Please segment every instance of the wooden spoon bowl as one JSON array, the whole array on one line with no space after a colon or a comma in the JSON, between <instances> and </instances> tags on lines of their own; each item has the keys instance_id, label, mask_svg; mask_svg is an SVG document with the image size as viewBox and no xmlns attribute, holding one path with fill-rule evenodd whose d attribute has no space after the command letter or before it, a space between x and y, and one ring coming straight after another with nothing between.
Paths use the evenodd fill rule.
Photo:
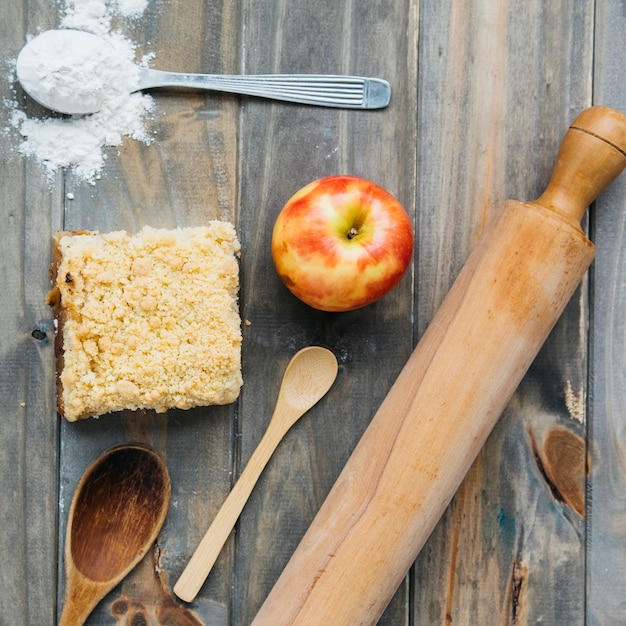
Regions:
<instances>
[{"instance_id":1,"label":"wooden spoon bowl","mask_svg":"<svg viewBox=\"0 0 626 626\"><path fill-rule=\"evenodd\" d=\"M120 582L139 562L154 543L166 517L171 493L169 474L163 461L153 450L138 444L132 444L112 448L99 457L85 472L78 484L71 506L67 530L65 555L67 580L65 605L59 626L81 625L102 598Z\"/></svg>"}]
</instances>

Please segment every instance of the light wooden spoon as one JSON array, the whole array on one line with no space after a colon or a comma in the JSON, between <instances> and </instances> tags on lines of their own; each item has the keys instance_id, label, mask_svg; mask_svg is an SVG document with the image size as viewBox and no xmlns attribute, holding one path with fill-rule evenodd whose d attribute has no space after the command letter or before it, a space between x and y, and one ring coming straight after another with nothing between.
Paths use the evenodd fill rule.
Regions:
<instances>
[{"instance_id":1,"label":"light wooden spoon","mask_svg":"<svg viewBox=\"0 0 626 626\"><path fill-rule=\"evenodd\" d=\"M81 626L100 600L122 580L145 555L154 543L165 519L170 500L171 488L167 468L157 453L138 443L111 448L90 465L80 480L73 498L69 516L65 549L66 571L66 594L64 607L58 626Z\"/></svg>"},{"instance_id":2,"label":"light wooden spoon","mask_svg":"<svg viewBox=\"0 0 626 626\"><path fill-rule=\"evenodd\" d=\"M174 593L183 600L189 602L193 601L213 566L225 542L229 536L259 477L280 441L295 422L319 401L331 387L337 375L338 369L337 361L333 353L323 347L311 346L303 349L296 353L286 368L274 412L269 425L257 448L252 455L240 477L229 494L174 587Z\"/></svg>"}]
</instances>

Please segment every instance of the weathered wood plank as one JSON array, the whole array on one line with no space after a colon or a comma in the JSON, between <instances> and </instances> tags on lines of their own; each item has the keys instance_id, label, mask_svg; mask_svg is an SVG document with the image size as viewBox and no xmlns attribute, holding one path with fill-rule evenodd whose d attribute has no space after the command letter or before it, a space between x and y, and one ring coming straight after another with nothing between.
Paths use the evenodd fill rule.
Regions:
<instances>
[{"instance_id":1,"label":"weathered wood plank","mask_svg":"<svg viewBox=\"0 0 626 626\"><path fill-rule=\"evenodd\" d=\"M417 27L416 3L409 1L390 3L379 1L327 3L320 7L304 1L250 3L246 26L247 72L318 72L359 74L385 77L393 85L392 104L385 111L361 112L296 107L249 101L245 103L242 130L241 229L244 239L242 313L252 323L244 332L246 382L240 410L241 462L246 462L264 430L275 402L280 377L289 358L299 348L312 343L324 344L335 352L341 365L338 380L327 396L291 430L268 467L242 516L237 550L234 624L249 623L265 598L412 349L412 296L410 274L399 288L382 301L360 311L331 315L314 311L291 297L276 275L270 256L271 229L278 212L293 193L313 179L338 172L369 177L396 194L409 212L413 212L415 155L416 43ZM398 625L407 622L407 586L402 587L382 623Z\"/></svg>"},{"instance_id":2,"label":"weathered wood plank","mask_svg":"<svg viewBox=\"0 0 626 626\"><path fill-rule=\"evenodd\" d=\"M503 199L531 200L541 192L548 179L561 136L576 113L590 103L590 69L593 5L564 1L541 6L507 2L439 3L421 6L418 217L420 228L417 294L417 332L421 335L487 222ZM548 623L581 623L584 612L584 523L577 512L555 501L535 459L543 459L547 434L558 428L582 446L572 463L584 463L584 411L573 416L568 412L566 389L577 397L585 390L585 341L586 297L583 291L572 303L462 485L459 492L416 563L412 616L416 623L528 623L543 619ZM584 473L577 475L577 496L583 497Z\"/></svg>"},{"instance_id":3,"label":"weathered wood plank","mask_svg":"<svg viewBox=\"0 0 626 626\"><path fill-rule=\"evenodd\" d=\"M592 276L593 322L589 356L591 371L589 438L590 471L588 480L589 510L587 541L587 623L593 626L626 623L626 474L626 431L624 413L626 402L626 338L624 334L624 312L626 308L626 292L624 283L626 223L624 208L626 201L626 182L622 176L595 204L592 226L593 238L598 250ZM601 2L597 4L594 64L594 102L626 110L626 91L621 60L626 52L625 40L618 35L626 29L626 15L623 2Z\"/></svg>"},{"instance_id":4,"label":"weathered wood plank","mask_svg":"<svg viewBox=\"0 0 626 626\"><path fill-rule=\"evenodd\" d=\"M0 502L0 545L8 566L1 569L0 615L21 614L38 624L53 620L56 575L57 449L57 429L54 399L54 378L48 363L52 350L53 326L44 301L49 286L48 261L49 248L43 235L50 228L57 228L60 216L58 195L24 188L24 180L29 175L37 176L33 169L18 163L15 167L7 164L3 173L13 181L12 187L4 186L0 203L2 224L0 239L4 257L2 267L3 303L0 319L0 400L2 407L0 474L4 492Z\"/></svg>"},{"instance_id":5,"label":"weathered wood plank","mask_svg":"<svg viewBox=\"0 0 626 626\"><path fill-rule=\"evenodd\" d=\"M4 80L0 82L0 93L2 126L10 130L0 134L0 155L3 181L0 187L0 281L4 290L0 310L0 405L3 409L0 424L0 548L5 563L0 569L0 620L10 619L15 623L53 623L55 613L56 573L56 539L58 459L57 455L58 433L54 406L54 379L48 361L52 354L52 321L44 297L49 287L49 232L59 227L61 216L58 186L53 184L50 192L38 166L26 162L14 152L20 140L8 121L14 98L12 81ZM9 78L9 60L15 58L35 20L43 26L54 24L54 13L42 3L21 4L1 0L0 38L5 76Z\"/></svg>"},{"instance_id":6,"label":"weathered wood plank","mask_svg":"<svg viewBox=\"0 0 626 626\"><path fill-rule=\"evenodd\" d=\"M155 140L148 146L128 139L120 149L111 149L101 178L93 187L68 174L65 188L75 199L66 200L65 229L126 230L134 232L146 224L164 228L201 225L212 219L236 220L238 101L233 97L216 97L206 93L166 90L152 93L157 106L150 124ZM236 405L170 412L165 417L149 412L115 414L75 424L62 424L61 471L62 511L66 513L78 479L90 461L109 446L134 439L154 446L166 458L172 479L172 505L160 539L159 564L166 590L153 596L146 594L143 600L156 605L171 594L166 584L174 583L230 488L232 472L232 421ZM219 71L234 72L238 71L240 17L237 9L217 3L171 1L162 6L151 5L144 21L118 24L127 37L138 44L138 56L154 52L153 66L167 70L199 72ZM223 554L195 609L205 624L230 624L230 549ZM89 624L111 623L112 602L123 596L142 601L140 590L150 590L153 554L147 556L143 566L131 574L92 614ZM66 518L63 514L59 542L62 550Z\"/></svg>"}]
</instances>

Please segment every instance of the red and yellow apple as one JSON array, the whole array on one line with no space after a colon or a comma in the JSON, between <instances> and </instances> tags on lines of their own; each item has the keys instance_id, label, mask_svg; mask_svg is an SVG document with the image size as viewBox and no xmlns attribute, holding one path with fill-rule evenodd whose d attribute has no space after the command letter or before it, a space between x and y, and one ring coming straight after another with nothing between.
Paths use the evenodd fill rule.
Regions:
<instances>
[{"instance_id":1,"label":"red and yellow apple","mask_svg":"<svg viewBox=\"0 0 626 626\"><path fill-rule=\"evenodd\" d=\"M319 310L338 312L352 310L370 304L385 295L397 285L410 264L413 252L413 231L411 221L404 208L394 196L377 184L359 177L346 175L335 175L316 180L295 193L288 201L278 216L274 226L272 238L272 255L278 274L290 291L302 301Z\"/></svg>"}]
</instances>

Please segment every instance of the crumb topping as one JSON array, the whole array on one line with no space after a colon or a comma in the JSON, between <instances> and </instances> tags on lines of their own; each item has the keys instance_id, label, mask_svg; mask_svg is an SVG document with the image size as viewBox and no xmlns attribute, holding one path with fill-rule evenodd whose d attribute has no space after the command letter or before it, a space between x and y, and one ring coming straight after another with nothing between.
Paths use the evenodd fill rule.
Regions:
<instances>
[{"instance_id":1,"label":"crumb topping","mask_svg":"<svg viewBox=\"0 0 626 626\"><path fill-rule=\"evenodd\" d=\"M196 406L230 403L238 397L241 385L241 322L238 308L239 268L235 255L241 250L233 225L214 220L206 227L165 230L146 227L134 237L123 231L108 233L58 233L57 242L60 259L55 286L60 295L60 307L66 313L62 328L64 366L60 373L63 413L70 420L126 409L148 408L161 412L173 407L185 409Z\"/></svg>"}]
</instances>

